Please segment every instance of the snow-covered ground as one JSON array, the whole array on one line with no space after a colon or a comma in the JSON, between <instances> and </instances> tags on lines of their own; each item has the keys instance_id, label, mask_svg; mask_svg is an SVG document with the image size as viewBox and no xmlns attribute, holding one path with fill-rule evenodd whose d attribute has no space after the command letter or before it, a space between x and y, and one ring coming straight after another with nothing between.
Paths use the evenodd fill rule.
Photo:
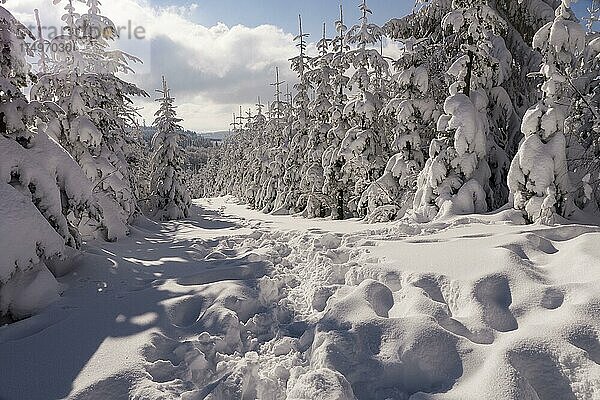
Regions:
<instances>
[{"instance_id":1,"label":"snow-covered ground","mask_svg":"<svg viewBox=\"0 0 600 400\"><path fill-rule=\"evenodd\" d=\"M231 399L526 399L539 400L600 399L600 228L580 225L550 227L520 225L511 210L488 216L462 217L430 225L386 224L368 225L355 221L310 220L285 216L271 216L252 211L228 198L196 200L190 220L158 224L143 219L132 231L132 236L117 243L88 243L85 254L72 262L78 267L59 279L65 290L61 300L37 316L0 328L0 399Z\"/></svg>"}]
</instances>

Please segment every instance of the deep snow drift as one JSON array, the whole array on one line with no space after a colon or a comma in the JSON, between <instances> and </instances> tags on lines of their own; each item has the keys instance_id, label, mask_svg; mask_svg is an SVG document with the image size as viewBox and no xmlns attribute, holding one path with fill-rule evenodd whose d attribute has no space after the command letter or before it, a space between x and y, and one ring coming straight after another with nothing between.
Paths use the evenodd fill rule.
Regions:
<instances>
[{"instance_id":1,"label":"deep snow drift","mask_svg":"<svg viewBox=\"0 0 600 400\"><path fill-rule=\"evenodd\" d=\"M0 328L0 399L255 399L536 399L600 399L600 228L577 225L550 227L520 225L516 212L508 211L489 216L462 217L423 226L398 223L366 225L354 220L337 222L265 215L235 204L231 197L196 201L189 220L159 224L141 220L128 239L115 243L91 243L76 263L81 266L59 279L65 291L61 300L35 317Z\"/></svg>"}]
</instances>

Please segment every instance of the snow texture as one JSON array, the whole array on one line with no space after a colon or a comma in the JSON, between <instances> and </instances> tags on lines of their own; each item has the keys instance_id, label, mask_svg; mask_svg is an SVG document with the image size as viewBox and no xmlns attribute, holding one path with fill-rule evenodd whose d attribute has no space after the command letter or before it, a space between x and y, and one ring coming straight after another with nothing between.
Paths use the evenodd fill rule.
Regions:
<instances>
[{"instance_id":1,"label":"snow texture","mask_svg":"<svg viewBox=\"0 0 600 400\"><path fill-rule=\"evenodd\" d=\"M133 399L382 399L594 399L600 392L598 349L600 326L596 307L598 272L597 228L573 224L549 228L539 225L524 226L519 212L509 210L483 217L459 217L429 224L390 223L367 226L354 221L307 220L295 217L266 215L235 204L230 197L195 202L191 219L160 224L141 219L129 239L117 243L91 243L79 269L59 280L69 287L59 303L34 318L0 328L1 395L8 398ZM39 376L36 386L22 384L28 374ZM58 358L63 361L59 370L44 367Z\"/></svg>"}]
</instances>

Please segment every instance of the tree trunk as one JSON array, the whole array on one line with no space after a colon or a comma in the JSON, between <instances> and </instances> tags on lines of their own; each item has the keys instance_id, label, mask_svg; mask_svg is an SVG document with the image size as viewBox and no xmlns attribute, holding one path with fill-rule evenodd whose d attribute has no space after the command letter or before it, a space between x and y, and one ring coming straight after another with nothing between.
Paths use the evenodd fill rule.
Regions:
<instances>
[{"instance_id":1,"label":"tree trunk","mask_svg":"<svg viewBox=\"0 0 600 400\"><path fill-rule=\"evenodd\" d=\"M5 121L5 115L4 113L0 113L0 134L2 135L6 135L7 133L7 125Z\"/></svg>"},{"instance_id":2,"label":"tree trunk","mask_svg":"<svg viewBox=\"0 0 600 400\"><path fill-rule=\"evenodd\" d=\"M469 61L467 65L467 71L465 79L465 85L464 94L468 97L470 97L471 86L471 82L472 74L474 66L474 55L472 51L468 50L467 54L469 58ZM473 43L473 41L471 37L470 36L468 40L468 44L470 47Z\"/></svg>"},{"instance_id":3,"label":"tree trunk","mask_svg":"<svg viewBox=\"0 0 600 400\"><path fill-rule=\"evenodd\" d=\"M341 220L345 219L344 218L344 200L343 202L344 197L343 194L344 194L343 190L338 190L337 195L336 215L336 219Z\"/></svg>"}]
</instances>

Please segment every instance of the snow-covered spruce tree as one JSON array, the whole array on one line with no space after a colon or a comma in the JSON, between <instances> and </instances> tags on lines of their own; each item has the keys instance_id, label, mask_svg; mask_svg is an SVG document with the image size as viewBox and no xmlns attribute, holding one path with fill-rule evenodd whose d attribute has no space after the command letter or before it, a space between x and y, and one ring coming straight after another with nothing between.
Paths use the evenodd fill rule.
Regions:
<instances>
[{"instance_id":1,"label":"snow-covered spruce tree","mask_svg":"<svg viewBox=\"0 0 600 400\"><path fill-rule=\"evenodd\" d=\"M291 198L290 193L299 194L299 189L294 192L291 183L291 177L302 177L296 172L291 173L288 171L290 167L297 168L302 168L302 166L294 164L293 159L302 164L302 155L292 153L302 150L300 146L294 145L299 139L307 140L307 135L297 135L294 127L298 125L295 115L295 108L293 102L293 97L289 90L289 86L287 85L285 97L286 100L282 102L282 111L283 113L281 129L282 135L282 141L277 151L282 155L283 163L282 176L278 184L278 189L272 214L288 214L295 209L295 205L289 203Z\"/></svg>"},{"instance_id":2,"label":"snow-covered spruce tree","mask_svg":"<svg viewBox=\"0 0 600 400\"><path fill-rule=\"evenodd\" d=\"M289 147L288 137L285 133L286 120L284 116L286 107L281 98L282 95L281 86L284 82L280 80L278 67L276 67L275 74L275 82L270 85L275 88L274 97L274 101L270 103L269 112L269 117L265 129L265 135L269 140L268 159L269 157L268 174L268 180L262 185L263 202L261 210L266 213L270 213L279 208L282 202L281 198L285 191L283 176L285 171L285 160L287 156Z\"/></svg>"},{"instance_id":3,"label":"snow-covered spruce tree","mask_svg":"<svg viewBox=\"0 0 600 400\"><path fill-rule=\"evenodd\" d=\"M308 143L309 116L308 109L310 100L308 94L310 87L310 83L307 78L307 73L310 67L308 63L310 59L306 53L307 44L305 39L310 35L303 32L301 15L299 17L299 33L295 38L299 52L298 56L291 59L291 69L298 75L298 81L294 86L296 93L291 103L293 120L290 120L291 124L291 139L289 152L286 161L286 166L284 174L284 181L286 188L285 200L282 208L278 209L278 213L284 213L289 212L294 213L302 210L307 206L300 200L306 200L306 198L301 198L301 191L300 186L303 174L306 172L307 168L304 158L305 149Z\"/></svg>"},{"instance_id":4,"label":"snow-covered spruce tree","mask_svg":"<svg viewBox=\"0 0 600 400\"><path fill-rule=\"evenodd\" d=\"M379 124L379 114L383 106L376 92L379 88L378 82L373 82L371 76L381 76L388 73L388 64L377 49L367 47L376 45L382 38L383 31L379 26L369 23L368 15L372 13L364 0L360 6L361 14L360 23L350 28L347 34L347 41L351 44L356 44L357 48L349 51L346 55L350 63L356 69L348 83L350 90L355 89L359 92L344 108L343 114L349 120L352 127L348 130L340 146L339 155L344 157L345 162L342 168L342 180L351 187L348 206L350 211L362 216L366 215L366 209L358 210L358 204L362 194L369 184L381 176L385 167L386 154L388 146L384 130Z\"/></svg>"},{"instance_id":5,"label":"snow-covered spruce tree","mask_svg":"<svg viewBox=\"0 0 600 400\"><path fill-rule=\"evenodd\" d=\"M220 165L223 172L217 176L218 180L217 185L219 195L231 194L234 195L240 195L241 191L238 190L240 186L240 171L239 164L243 156L240 145L239 140L243 135L243 124L241 123L242 117L240 108L240 115L233 114L232 130L220 149L222 159Z\"/></svg>"},{"instance_id":6,"label":"snow-covered spruce tree","mask_svg":"<svg viewBox=\"0 0 600 400\"><path fill-rule=\"evenodd\" d=\"M26 37L33 38L30 32L4 8L0 6L0 95L0 220L0 235L3 244L0 254L0 315L16 319L26 317L47 305L59 296L59 286L46 264L48 259L64 255L67 247L79 247L80 236L76 226L72 222L86 215L99 219L99 211L92 195L91 185L77 164L46 132L46 124L40 120L48 118L56 107L38 102L28 102L21 89L29 84L32 76L29 65L26 61Z\"/></svg>"},{"instance_id":7,"label":"snow-covered spruce tree","mask_svg":"<svg viewBox=\"0 0 600 400\"><path fill-rule=\"evenodd\" d=\"M269 151L269 145L264 134L267 122L266 118L262 111L264 106L261 102L259 97L256 106L257 114L249 119L249 129L251 133L252 143L252 157L251 162L252 176L246 195L249 199L248 202L252 208L259 209L263 209L263 197L262 188L268 179Z\"/></svg>"},{"instance_id":8,"label":"snow-covered spruce tree","mask_svg":"<svg viewBox=\"0 0 600 400\"><path fill-rule=\"evenodd\" d=\"M246 111L241 123L242 123L244 134L240 143L237 143L243 147L241 147L242 155L241 162L247 167L240 171L240 199L248 204L253 208L256 195L256 189L254 185L259 161L257 150L258 144L258 136L252 126L252 114L250 110ZM242 111L240 106L240 112Z\"/></svg>"},{"instance_id":9,"label":"snow-covered spruce tree","mask_svg":"<svg viewBox=\"0 0 600 400\"><path fill-rule=\"evenodd\" d=\"M272 211L277 197L278 185L282 183L284 161L283 152L280 147L282 142L282 135L281 127L270 112L263 116L264 120L259 131L261 138L260 160L261 168L259 181L257 182L259 193L256 208L264 213L268 213ZM262 106L259 100L257 107L261 108Z\"/></svg>"},{"instance_id":10,"label":"snow-covered spruce tree","mask_svg":"<svg viewBox=\"0 0 600 400\"><path fill-rule=\"evenodd\" d=\"M593 1L588 8L586 44L582 54L572 68L566 68L560 71L566 79L570 95L564 97L570 98L570 109L564 125L567 148L567 159L568 169L574 191L573 196L576 205L590 212L597 212L600 207L600 34L596 28L600 25L597 21L600 16L600 2Z\"/></svg>"},{"instance_id":11,"label":"snow-covered spruce tree","mask_svg":"<svg viewBox=\"0 0 600 400\"><path fill-rule=\"evenodd\" d=\"M115 171L101 176L101 190L108 194L118 204L126 223L130 223L136 211L136 182L130 171L129 162L134 161L135 153L140 151L139 144L135 136L137 112L134 107L132 98L137 96L148 97L147 93L136 86L116 76L133 73L130 63L141 63L140 59L122 51L110 48L109 42L117 38L118 33L113 22L105 16L100 14L100 0L87 0L88 12L82 15L78 23L83 34L83 52L88 54L90 59L90 73L98 74L101 87L88 101L90 107L103 110L96 124L103 136L103 141L108 150L108 161Z\"/></svg>"},{"instance_id":12,"label":"snow-covered spruce tree","mask_svg":"<svg viewBox=\"0 0 600 400\"><path fill-rule=\"evenodd\" d=\"M505 0L498 0L490 4L503 18L506 23L506 29L502 35L506 45L513 58L510 74L502 85L505 91L497 91L491 90L488 94L490 104L488 116L490 123L490 130L496 142L506 153L511 160L515 155L522 137L520 129L522 117L527 109L538 100L536 82L528 77L530 73L536 71L540 63L540 54L530 46L534 34L542 26L554 18L554 10L557 4L557 0L523 0L519 1ZM498 187L498 182L492 182L492 187ZM501 201L504 202L504 192ZM493 172L495 167L491 166Z\"/></svg>"},{"instance_id":13,"label":"snow-covered spruce tree","mask_svg":"<svg viewBox=\"0 0 600 400\"><path fill-rule=\"evenodd\" d=\"M331 100L334 96L331 84L332 78L335 72L331 65L331 60L334 54L330 52L331 40L326 37L326 24L323 24L323 34L321 39L317 44L319 55L311 61L312 69L306 76L315 89L315 98L310 102L309 107L311 118L308 141L305 154L305 161L307 168L304 173L301 183L302 196L301 203L307 205L301 214L307 218L322 217L331 215L331 201L322 192L324 181L324 172L322 164L323 155L328 145L328 133L331 129L329 112L332 106Z\"/></svg>"},{"instance_id":14,"label":"snow-covered spruce tree","mask_svg":"<svg viewBox=\"0 0 600 400\"><path fill-rule=\"evenodd\" d=\"M242 201L248 203L254 200L254 196L251 200L246 196L253 191L249 189L253 187L257 164L258 163L256 150L254 146L256 143L257 135L252 129L252 117L250 109L244 114L240 105L240 116L239 121L241 128L239 134L236 138L237 162L233 171L233 181L235 185L230 192Z\"/></svg>"},{"instance_id":15,"label":"snow-covered spruce tree","mask_svg":"<svg viewBox=\"0 0 600 400\"><path fill-rule=\"evenodd\" d=\"M246 159L246 153L248 149L247 137L241 105L237 117L234 116L235 120L234 129L229 139L225 148L227 156L225 165L226 171L223 189L224 194L230 194L238 198L243 200L243 196L242 181L246 168L244 164Z\"/></svg>"},{"instance_id":16,"label":"snow-covered spruce tree","mask_svg":"<svg viewBox=\"0 0 600 400\"><path fill-rule=\"evenodd\" d=\"M346 55L349 48L346 41L347 28L344 23L344 18L342 5L340 5L340 16L336 23L337 34L332 43L334 55L331 59L331 66L334 71L331 81L331 85L334 92L332 105L328 112L332 126L327 135L329 145L325 150L322 157L322 163L324 175L323 193L331 199L332 217L336 219L344 219L349 213L347 209L349 201L348 202L349 189L343 179L342 169L345 163L344 155L339 152L340 146L349 128L347 121L343 113L347 100L345 92L349 79L345 74L349 68L349 64Z\"/></svg>"},{"instance_id":17,"label":"snow-covered spruce tree","mask_svg":"<svg viewBox=\"0 0 600 400\"><path fill-rule=\"evenodd\" d=\"M585 45L585 33L583 27L576 21L570 8L571 0L562 0L555 14L555 19L542 27L534 36L533 47L539 49L543 55L540 73L544 80L542 87L542 99L527 111L522 121L522 131L525 136L512 163L508 179L512 203L516 209L522 210L529 221L548 223L554 222L557 216L568 217L573 210L572 186L567 172L566 151L566 143L564 133L565 120L568 115L571 90L568 80L567 74L581 58Z\"/></svg>"},{"instance_id":18,"label":"snow-covered spruce tree","mask_svg":"<svg viewBox=\"0 0 600 400\"><path fill-rule=\"evenodd\" d=\"M425 160L421 149L422 139L435 129L435 122L439 116L436 104L429 90L429 70L428 59L433 55L427 39L416 39L412 37L403 40L403 51L401 57L393 63L396 70L394 77L397 88L397 95L389 101L382 113L392 118L394 124L392 130L394 136L391 148L396 153L389 159L383 175L370 185L362 195L358 208L367 207L369 221L385 221L402 217L408 208L412 206L416 185L416 178L423 167Z\"/></svg>"},{"instance_id":19,"label":"snow-covered spruce tree","mask_svg":"<svg viewBox=\"0 0 600 400\"><path fill-rule=\"evenodd\" d=\"M548 22L554 19L554 10L560 1L554 0L496 0L487 4L499 16L503 19L500 35L502 38L491 36L492 47L491 54L498 62L497 66L504 70L503 82L498 83L486 90L488 98L487 110L489 127L487 155L491 173L490 186L493 191L492 208L501 207L507 200L508 188L506 182L509 161L515 156L522 137L520 126L522 117L527 109L538 100L536 82L529 78L529 74L537 70L541 61L540 54L531 47L531 42L536 31ZM492 30L497 36L498 30ZM509 52L504 50L505 45Z\"/></svg>"},{"instance_id":20,"label":"snow-covered spruce tree","mask_svg":"<svg viewBox=\"0 0 600 400\"><path fill-rule=\"evenodd\" d=\"M127 163L129 167L131 187L134 191L135 196L138 202L149 197L149 176L150 154L150 147L149 143L145 138L141 127L136 123L132 128L131 133L127 136L126 145L124 149L127 157Z\"/></svg>"},{"instance_id":21,"label":"snow-covered spruce tree","mask_svg":"<svg viewBox=\"0 0 600 400\"><path fill-rule=\"evenodd\" d=\"M437 129L441 135L432 141L429 151L430 157L418 179L418 187L413 208L424 220L430 220L439 215L485 212L496 204L494 197L497 191L491 189L490 182L496 182L495 174L502 174L502 168L506 164L504 155L491 134L488 113L489 100L488 93L493 90L501 90L500 86L508 74L510 66L506 60L511 57L498 34L505 28L505 21L482 0L456 0L452 2L453 9L443 18L442 27L454 33L454 39L460 43L461 53L448 70L448 75L455 79L449 90L450 94L444 102L444 114L438 120ZM488 159L495 168L494 172L490 171Z\"/></svg>"},{"instance_id":22,"label":"snow-covered spruce tree","mask_svg":"<svg viewBox=\"0 0 600 400\"><path fill-rule=\"evenodd\" d=\"M136 200L128 166L126 150L128 138L133 130L135 113L130 97L147 95L139 88L118 78L115 74L132 72L129 63L140 61L134 57L117 50L110 50L108 42L116 37L117 30L113 23L99 12L100 1L88 0L89 11L81 15L76 12L71 0L65 5L65 13L62 19L66 24L63 34L52 39L51 64L46 63L46 72L39 75L38 83L32 87L31 97L41 100L55 100L67 115L52 121L49 126L49 132L78 162L92 183L103 210L103 223L107 228L107 238L113 240L125 235L128 230L127 226L136 211ZM95 229L93 221L83 222Z\"/></svg>"},{"instance_id":23,"label":"snow-covered spruce tree","mask_svg":"<svg viewBox=\"0 0 600 400\"><path fill-rule=\"evenodd\" d=\"M452 0L419 0L414 2L414 6L412 12L402 17L394 18L390 19L383 27L388 37L395 39L405 38L413 36L417 38L427 38L433 42L442 43L444 34L441 27L441 21L446 14L451 10Z\"/></svg>"},{"instance_id":24,"label":"snow-covered spruce tree","mask_svg":"<svg viewBox=\"0 0 600 400\"><path fill-rule=\"evenodd\" d=\"M34 9L37 27L36 40L32 43L33 49L37 49L39 55L39 59L37 63L36 63L38 71L43 74L47 72L47 66L51 63L51 59L49 54L47 50L50 45L50 41L44 38L42 25L39 11L38 9Z\"/></svg>"},{"instance_id":25,"label":"snow-covered spruce tree","mask_svg":"<svg viewBox=\"0 0 600 400\"><path fill-rule=\"evenodd\" d=\"M269 145L264 134L266 122L266 118L262 113L263 106L260 102L259 98L256 115L252 115L249 109L247 113L246 132L244 143L244 153L246 169L243 173L243 177L242 188L244 192L245 200L252 208L259 209L263 208L263 198L262 188L264 184L268 179L269 151Z\"/></svg>"},{"instance_id":26,"label":"snow-covered spruce tree","mask_svg":"<svg viewBox=\"0 0 600 400\"><path fill-rule=\"evenodd\" d=\"M155 100L160 103L159 109L155 114L156 118L153 125L158 129L152 139L153 154L152 158L151 189L151 213L153 217L162 220L174 220L188 217L191 203L190 195L183 179L183 154L178 142L180 137L182 128L178 123L182 120L176 117L176 108L165 78L163 77L163 90L156 90L163 96Z\"/></svg>"}]
</instances>

